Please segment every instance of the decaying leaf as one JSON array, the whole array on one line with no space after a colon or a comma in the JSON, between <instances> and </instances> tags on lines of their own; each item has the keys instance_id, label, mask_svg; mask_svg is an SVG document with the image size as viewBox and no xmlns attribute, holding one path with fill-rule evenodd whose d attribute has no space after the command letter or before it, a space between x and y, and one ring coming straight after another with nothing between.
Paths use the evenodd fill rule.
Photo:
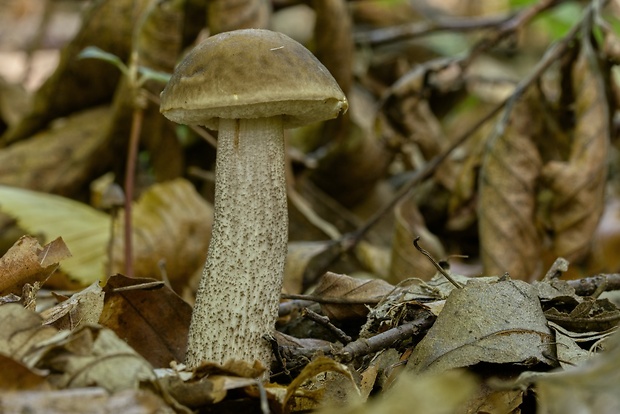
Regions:
<instances>
[{"instance_id":1,"label":"decaying leaf","mask_svg":"<svg viewBox=\"0 0 620 414\"><path fill-rule=\"evenodd\" d=\"M68 413L97 414L105 412L146 413L171 414L178 412L172 409L162 398L147 390L126 390L111 394L107 390L97 387L71 389L50 391L26 391L0 394L0 405L6 413Z\"/></svg>"},{"instance_id":2,"label":"decaying leaf","mask_svg":"<svg viewBox=\"0 0 620 414\"><path fill-rule=\"evenodd\" d=\"M318 357L305 366L302 371L287 387L286 394L281 402L285 413L315 409L321 406L328 406L332 405L341 406L355 402L360 396L359 390L348 368L332 359L325 357Z\"/></svg>"},{"instance_id":3,"label":"decaying leaf","mask_svg":"<svg viewBox=\"0 0 620 414\"><path fill-rule=\"evenodd\" d=\"M45 378L44 372L30 368L18 361L5 355L0 353L0 371L3 373L0 376L0 386L1 394L6 394L11 391L38 390L48 390L52 388ZM6 410L5 404L4 406L0 396L0 407Z\"/></svg>"},{"instance_id":4,"label":"decaying leaf","mask_svg":"<svg viewBox=\"0 0 620 414\"><path fill-rule=\"evenodd\" d=\"M134 276L160 279L162 271L160 265L162 261L170 282L175 288L183 286L196 271L204 265L211 233L213 217L213 209L196 191L189 181L180 178L174 180L154 185L143 194L133 207L134 255ZM113 245L112 274L122 272L124 268L123 237L122 225L123 221L122 214L115 223L116 227Z\"/></svg>"},{"instance_id":5,"label":"decaying leaf","mask_svg":"<svg viewBox=\"0 0 620 414\"><path fill-rule=\"evenodd\" d=\"M11 356L14 360L19 361L32 350L55 335L58 329L48 326L42 326L43 319L40 315L30 310L24 309L20 304L5 304L0 307L0 320L4 322L0 331L0 353L4 355ZM34 365L25 363L31 368Z\"/></svg>"},{"instance_id":6,"label":"decaying leaf","mask_svg":"<svg viewBox=\"0 0 620 414\"><path fill-rule=\"evenodd\" d=\"M55 195L31 191L24 189L5 186L0 186L0 209L18 220L20 226L32 234L42 234L46 242L60 234L73 256L62 263L62 270L86 285L102 278L104 269L103 265L106 254L106 248L109 237L111 218L107 215L85 204Z\"/></svg>"},{"instance_id":7,"label":"decaying leaf","mask_svg":"<svg viewBox=\"0 0 620 414\"><path fill-rule=\"evenodd\" d=\"M539 96L531 92L521 98L513 109L504 132L493 136L487 144L480 173L478 210L481 257L487 274L502 274L508 271L512 277L518 279L530 279L541 273L541 241L535 223L536 199L536 187L542 164L541 158L535 141L544 138Z\"/></svg>"},{"instance_id":8,"label":"decaying leaf","mask_svg":"<svg viewBox=\"0 0 620 414\"><path fill-rule=\"evenodd\" d=\"M498 363L516 363L528 366L540 363L553 364L544 354L553 355L551 344L553 340L534 288L525 282L508 280L493 282L480 281L472 278L463 288L452 291L435 323L422 340L415 348L407 365L407 369L414 372L440 372L453 368L467 367L481 362Z\"/></svg>"},{"instance_id":9,"label":"decaying leaf","mask_svg":"<svg viewBox=\"0 0 620 414\"><path fill-rule=\"evenodd\" d=\"M106 107L98 107L74 113L35 135L0 151L0 184L59 194L73 193L87 183L98 166L114 156L106 151L109 142L105 134L110 118L110 109Z\"/></svg>"},{"instance_id":10,"label":"decaying leaf","mask_svg":"<svg viewBox=\"0 0 620 414\"><path fill-rule=\"evenodd\" d=\"M342 0L313 0L312 5L316 14L316 20L314 34L316 45L315 55L325 66L336 80L346 95L351 88L354 46L352 35L351 19L346 1Z\"/></svg>"},{"instance_id":11,"label":"decaying leaf","mask_svg":"<svg viewBox=\"0 0 620 414\"><path fill-rule=\"evenodd\" d=\"M597 62L597 57L590 42L590 36L584 35L579 55L572 68L572 82L573 92L576 97L574 104L575 127L572 133L572 143L569 158L565 161L551 161L546 164L542 172L542 178L553 194L549 215L549 226L553 233L555 253L572 261L580 260L586 255L604 207L604 193L607 170L607 157L610 137L609 124L609 111L604 81Z\"/></svg>"},{"instance_id":12,"label":"decaying leaf","mask_svg":"<svg viewBox=\"0 0 620 414\"><path fill-rule=\"evenodd\" d=\"M94 324L98 323L103 308L104 300L104 293L98 282L94 282L91 286L73 295L68 299L51 308L45 310L41 312L41 316L45 319L44 324L56 327L58 329L74 330L85 324Z\"/></svg>"},{"instance_id":13,"label":"decaying leaf","mask_svg":"<svg viewBox=\"0 0 620 414\"><path fill-rule=\"evenodd\" d=\"M103 309L99 320L101 324L111 329L155 367L168 367L171 361L184 361L188 331L191 315L191 307L172 291L160 283L156 288L152 288L154 279L130 279L117 274L109 279L104 289L106 293Z\"/></svg>"},{"instance_id":14,"label":"decaying leaf","mask_svg":"<svg viewBox=\"0 0 620 414\"><path fill-rule=\"evenodd\" d=\"M573 332L604 331L610 329L618 325L620 321L620 310L612 303L607 299L596 299L588 298L567 311L563 310L559 310L553 307L545 311L545 315L547 319Z\"/></svg>"},{"instance_id":15,"label":"decaying leaf","mask_svg":"<svg viewBox=\"0 0 620 414\"><path fill-rule=\"evenodd\" d=\"M172 364L172 368L160 369L156 370L159 384L178 402L188 407L199 407L217 403L223 400L231 390L246 388L247 393L254 394L249 387L257 385L257 378L261 376L265 369L257 360L252 364L243 361L229 360L223 365L207 362L193 369L188 369L182 364L178 365Z\"/></svg>"},{"instance_id":16,"label":"decaying leaf","mask_svg":"<svg viewBox=\"0 0 620 414\"><path fill-rule=\"evenodd\" d=\"M89 386L100 386L112 392L130 389L137 389L142 381L154 380L155 376L151 365L112 331L99 326L87 325L72 331L61 331L55 336L47 340L44 346L39 346L36 351L26 356L26 361L31 365L39 368L52 370L55 374L48 377L49 381L57 387L62 388L77 388Z\"/></svg>"},{"instance_id":17,"label":"decaying leaf","mask_svg":"<svg viewBox=\"0 0 620 414\"><path fill-rule=\"evenodd\" d=\"M544 414L583 413L601 413L610 414L620 412L620 332L617 332L606 340L606 350L599 354L594 355L586 361L576 366L566 368L564 371L558 371L550 373L524 373L514 385L521 386L534 384L538 403L537 412Z\"/></svg>"},{"instance_id":18,"label":"decaying leaf","mask_svg":"<svg viewBox=\"0 0 620 414\"><path fill-rule=\"evenodd\" d=\"M323 273L326 264L335 257L336 252L332 252L334 243L330 241L291 241L288 245L287 257L285 263L283 287L284 291L288 293L301 293L309 280L316 280L316 275Z\"/></svg>"},{"instance_id":19,"label":"decaying leaf","mask_svg":"<svg viewBox=\"0 0 620 414\"><path fill-rule=\"evenodd\" d=\"M22 292L22 288L27 284L32 284L36 282L43 284L57 268L59 262L69 258L71 254L67 248L62 238L58 238L42 247L34 237L28 236L22 236L0 259L0 295L5 295L11 293L18 294Z\"/></svg>"},{"instance_id":20,"label":"decaying leaf","mask_svg":"<svg viewBox=\"0 0 620 414\"><path fill-rule=\"evenodd\" d=\"M265 0L237 0L233 2L226 0L216 0L208 2L208 23L211 35L227 31L249 28L267 28L271 14L271 5L269 1Z\"/></svg>"},{"instance_id":21,"label":"decaying leaf","mask_svg":"<svg viewBox=\"0 0 620 414\"><path fill-rule=\"evenodd\" d=\"M579 346L576 340L570 336L566 330L560 326L552 322L549 322L549 326L553 331L557 344L556 349L557 357L561 367L566 369L571 366L577 365L585 361L590 355L590 353Z\"/></svg>"},{"instance_id":22,"label":"decaying leaf","mask_svg":"<svg viewBox=\"0 0 620 414\"><path fill-rule=\"evenodd\" d=\"M395 289L391 284L379 279L358 279L345 275L328 272L321 278L317 287L315 288L314 295L326 298L338 298L349 299L359 301L367 300L371 303L375 302L391 292ZM363 304L335 304L323 303L320 308L330 319L341 320L364 317L368 314L369 308Z\"/></svg>"},{"instance_id":23,"label":"decaying leaf","mask_svg":"<svg viewBox=\"0 0 620 414\"><path fill-rule=\"evenodd\" d=\"M33 108L29 114L0 138L0 147L28 137L42 128L51 120L95 105L112 96L116 84L120 76L120 72L111 70L108 63L96 60L85 61L77 59L77 55L87 46L96 46L117 56L124 61L129 56L130 48L131 32L135 23L132 18L120 19L119 16L132 16L136 11L143 10L149 2L145 0L119 0L93 3L86 13L80 30L61 52L60 61L56 70L39 89L34 98Z\"/></svg>"},{"instance_id":24,"label":"decaying leaf","mask_svg":"<svg viewBox=\"0 0 620 414\"><path fill-rule=\"evenodd\" d=\"M438 375L413 375L405 373L399 377L394 386L376 398L365 404L353 404L347 407L338 407L319 411L320 414L389 414L398 413L421 414L434 414L457 413L477 388L477 381L472 375L463 370L452 370Z\"/></svg>"},{"instance_id":25,"label":"decaying leaf","mask_svg":"<svg viewBox=\"0 0 620 414\"><path fill-rule=\"evenodd\" d=\"M421 237L421 244L438 260L444 259L446 255L440 240L428 230L423 218L418 209L413 198L409 197L398 204L395 208L395 225L392 247L391 261L388 281L395 284L410 278L416 278L429 281L435 274L436 270L432 263L414 247L413 240L417 237Z\"/></svg>"}]
</instances>

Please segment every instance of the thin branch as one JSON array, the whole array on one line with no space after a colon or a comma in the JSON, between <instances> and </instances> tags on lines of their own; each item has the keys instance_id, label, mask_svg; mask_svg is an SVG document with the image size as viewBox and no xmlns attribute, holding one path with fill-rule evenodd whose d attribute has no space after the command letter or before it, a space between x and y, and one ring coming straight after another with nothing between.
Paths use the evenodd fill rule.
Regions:
<instances>
[{"instance_id":1,"label":"thin branch","mask_svg":"<svg viewBox=\"0 0 620 414\"><path fill-rule=\"evenodd\" d=\"M462 290L463 286L449 275L439 264L431 255L429 252L422 248L419 244L420 237L419 236L414 239L413 243L416 249L425 256L426 256L433 265L449 282L453 284L457 288Z\"/></svg>"},{"instance_id":2,"label":"thin branch","mask_svg":"<svg viewBox=\"0 0 620 414\"><path fill-rule=\"evenodd\" d=\"M315 295L291 294L281 294L281 299L296 299L315 302L317 303L332 304L348 304L352 305L361 304L376 305L381 301L382 297L374 298L363 298L363 299L336 297L327 297Z\"/></svg>"},{"instance_id":3,"label":"thin branch","mask_svg":"<svg viewBox=\"0 0 620 414\"><path fill-rule=\"evenodd\" d=\"M369 338L361 338L348 344L334 354L335 358L343 362L347 362L359 357L363 356L389 348L398 342L410 339L414 336L431 327L436 318L430 313L428 313L412 321L393 328Z\"/></svg>"},{"instance_id":4,"label":"thin branch","mask_svg":"<svg viewBox=\"0 0 620 414\"><path fill-rule=\"evenodd\" d=\"M352 340L352 338L339 328L334 325L327 316L320 315L317 313L307 308L302 311L302 316L322 326L334 334L339 341L344 344L350 343Z\"/></svg>"}]
</instances>

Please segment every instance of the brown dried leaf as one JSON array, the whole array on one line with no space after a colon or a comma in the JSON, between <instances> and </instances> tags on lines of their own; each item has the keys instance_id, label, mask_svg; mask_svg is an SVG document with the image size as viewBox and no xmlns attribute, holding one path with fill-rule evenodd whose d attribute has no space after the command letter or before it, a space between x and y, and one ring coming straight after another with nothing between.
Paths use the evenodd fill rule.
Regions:
<instances>
[{"instance_id":1,"label":"brown dried leaf","mask_svg":"<svg viewBox=\"0 0 620 414\"><path fill-rule=\"evenodd\" d=\"M501 274L508 271L514 279L531 279L541 271L541 262L540 258L541 242L535 223L536 197L536 186L542 164L539 152L534 142L542 136L543 128L537 94L529 93L516 103L503 134L494 137L489 141L483 160L480 176L478 210L481 257L487 274Z\"/></svg>"},{"instance_id":2,"label":"brown dried leaf","mask_svg":"<svg viewBox=\"0 0 620 414\"><path fill-rule=\"evenodd\" d=\"M104 289L106 293L104 305L100 320L101 324L111 329L146 359L155 367L168 367L171 361L184 361L189 324L191 317L191 307L167 287L160 286L156 289L149 288L149 284L153 279L131 279L118 275L110 278ZM148 284L142 289L141 284Z\"/></svg>"},{"instance_id":3,"label":"brown dried leaf","mask_svg":"<svg viewBox=\"0 0 620 414\"><path fill-rule=\"evenodd\" d=\"M360 396L360 392L347 366L339 363L330 358L320 356L315 359L305 366L301 373L288 385L282 404L285 413L310 410L327 405L337 405L341 406L356 401Z\"/></svg>"},{"instance_id":4,"label":"brown dried leaf","mask_svg":"<svg viewBox=\"0 0 620 414\"><path fill-rule=\"evenodd\" d=\"M283 289L287 293L302 293L309 280L315 280L324 270L327 263L332 260L337 253L332 253L333 248L330 247L334 244L330 241L293 241L288 244L288 250L285 264Z\"/></svg>"},{"instance_id":5,"label":"brown dried leaf","mask_svg":"<svg viewBox=\"0 0 620 414\"><path fill-rule=\"evenodd\" d=\"M411 414L460 413L463 407L479 385L475 376L464 370L452 370L438 375L412 375L408 373L399 376L394 384L383 395L378 395L365 404L350 405L346 407L338 406L319 411L318 414L382 414L405 413Z\"/></svg>"},{"instance_id":6,"label":"brown dried leaf","mask_svg":"<svg viewBox=\"0 0 620 414\"><path fill-rule=\"evenodd\" d=\"M615 413L620 412L620 330L605 341L605 351L593 356L584 363L567 368L563 371L547 373L528 372L523 374L514 385L523 387L533 383L537 397L537 412L543 414L586 413Z\"/></svg>"},{"instance_id":7,"label":"brown dried leaf","mask_svg":"<svg viewBox=\"0 0 620 414\"><path fill-rule=\"evenodd\" d=\"M482 362L501 364L506 363L535 364L539 362L552 364L544 355L552 352L551 343L553 338L549 329L534 287L522 281L512 280L490 282L472 279L463 288L453 290L434 324L423 339L414 349L412 355L407 364L407 369L416 373L427 372L437 373L454 368L462 368Z\"/></svg>"},{"instance_id":8,"label":"brown dried leaf","mask_svg":"<svg viewBox=\"0 0 620 414\"><path fill-rule=\"evenodd\" d=\"M134 271L136 277L159 278L161 274L160 261L164 261L167 274L174 288L179 289L184 286L195 271L204 265L210 238L213 215L213 209L196 191L191 183L181 178L167 182L154 185L145 192L133 207L134 257ZM122 215L116 222L115 236L113 244L112 274L120 272L124 269L123 236L122 226L123 220Z\"/></svg>"},{"instance_id":9,"label":"brown dried leaf","mask_svg":"<svg viewBox=\"0 0 620 414\"><path fill-rule=\"evenodd\" d=\"M349 92L352 82L353 55L354 47L352 35L352 25L347 2L343 0L313 0L312 5L316 13L316 20L314 34L316 45L315 53L317 57L332 74L345 94Z\"/></svg>"},{"instance_id":10,"label":"brown dried leaf","mask_svg":"<svg viewBox=\"0 0 620 414\"><path fill-rule=\"evenodd\" d=\"M357 279L346 275L327 272L320 280L318 285L314 291L314 295L326 298L340 298L360 301L367 300L371 303L394 291L395 287L384 281L379 279ZM366 316L369 310L367 306L363 304L356 305L348 304L328 304L324 303L320 305L322 310L330 319L341 320L356 318L362 318Z\"/></svg>"},{"instance_id":11,"label":"brown dried leaf","mask_svg":"<svg viewBox=\"0 0 620 414\"><path fill-rule=\"evenodd\" d=\"M42 390L51 389L50 385L46 381L43 373L38 372L7 356L0 354L0 372L3 372L0 376L0 390L4 393L9 391L22 390ZM0 401L0 407L6 408Z\"/></svg>"},{"instance_id":12,"label":"brown dried leaf","mask_svg":"<svg viewBox=\"0 0 620 414\"><path fill-rule=\"evenodd\" d=\"M19 294L25 284L32 284L36 282L43 284L56 269L58 266L58 262L72 256L61 238L58 238L46 245L42 247L34 237L28 236L22 236L7 252L0 260L0 295L5 295L10 293Z\"/></svg>"},{"instance_id":13,"label":"brown dried leaf","mask_svg":"<svg viewBox=\"0 0 620 414\"><path fill-rule=\"evenodd\" d=\"M0 331L0 352L1 354L10 356L17 361L21 361L24 356L43 342L54 336L58 332L55 328L47 326L42 326L42 319L40 315L32 311L25 309L20 304L5 304L0 307L0 320L4 322ZM25 365L32 367L32 364Z\"/></svg>"},{"instance_id":14,"label":"brown dried leaf","mask_svg":"<svg viewBox=\"0 0 620 414\"><path fill-rule=\"evenodd\" d=\"M400 202L395 208L395 227L392 245L392 254L388 281L395 284L410 278L418 278L424 280L430 280L436 272L434 265L413 246L413 240L417 237L421 238L420 244L437 260L445 259L445 252L439 239L429 231L419 210L413 198L409 197Z\"/></svg>"},{"instance_id":15,"label":"brown dried leaf","mask_svg":"<svg viewBox=\"0 0 620 414\"><path fill-rule=\"evenodd\" d=\"M94 324L98 323L103 307L104 299L104 292L97 281L87 288L73 295L68 299L51 308L41 311L41 315L45 320L43 324L53 326L60 330L64 329L69 330L76 329L85 324Z\"/></svg>"},{"instance_id":16,"label":"brown dried leaf","mask_svg":"<svg viewBox=\"0 0 620 414\"><path fill-rule=\"evenodd\" d=\"M110 118L110 110L106 107L98 107L73 114L57 124L25 140L0 151L0 184L59 194L68 194L83 186L89 179L95 167L115 155L106 151L108 143L105 132Z\"/></svg>"},{"instance_id":17,"label":"brown dried leaf","mask_svg":"<svg viewBox=\"0 0 620 414\"><path fill-rule=\"evenodd\" d=\"M267 0L213 0L208 2L208 23L211 35L223 32L241 29L254 28L268 28L271 12L271 2Z\"/></svg>"},{"instance_id":18,"label":"brown dried leaf","mask_svg":"<svg viewBox=\"0 0 620 414\"><path fill-rule=\"evenodd\" d=\"M144 10L149 1L145 0L107 0L93 3L86 13L80 30L69 44L62 50L59 64L56 70L37 92L34 98L33 109L28 116L4 134L0 139L0 146L4 146L34 134L53 119L97 104L112 96L121 71L112 69L109 63L95 59L81 60L76 57L87 46L96 46L119 57L124 62L127 58L131 49L131 33L135 23L133 19L118 17L137 15L140 10Z\"/></svg>"},{"instance_id":19,"label":"brown dried leaf","mask_svg":"<svg viewBox=\"0 0 620 414\"><path fill-rule=\"evenodd\" d=\"M61 331L55 336L26 356L28 363L36 366L41 369L48 369L54 372L53 376L48 377L51 383L60 388L76 388L90 386L100 386L112 392L130 389L137 389L142 381L154 380L155 376L152 366L125 342L121 339L111 330L98 326L91 325L82 327L67 334L67 331Z\"/></svg>"},{"instance_id":20,"label":"brown dried leaf","mask_svg":"<svg viewBox=\"0 0 620 414\"><path fill-rule=\"evenodd\" d=\"M145 413L174 414L175 412L159 397L147 390L125 390L112 394L103 388L93 387L62 390L48 391L26 391L0 394L0 403L5 413L62 413L67 414L72 413L93 414L117 412L128 413Z\"/></svg>"},{"instance_id":21,"label":"brown dried leaf","mask_svg":"<svg viewBox=\"0 0 620 414\"><path fill-rule=\"evenodd\" d=\"M588 36L585 36L580 52L572 71L572 83L575 95L574 112L576 123L573 133L572 144L568 161L551 161L543 168L542 177L553 193L554 198L551 205L549 226L553 232L555 254L566 258L571 262L582 259L586 255L604 207L604 191L607 168L606 160L610 137L609 124L609 112L604 81Z\"/></svg>"}]
</instances>

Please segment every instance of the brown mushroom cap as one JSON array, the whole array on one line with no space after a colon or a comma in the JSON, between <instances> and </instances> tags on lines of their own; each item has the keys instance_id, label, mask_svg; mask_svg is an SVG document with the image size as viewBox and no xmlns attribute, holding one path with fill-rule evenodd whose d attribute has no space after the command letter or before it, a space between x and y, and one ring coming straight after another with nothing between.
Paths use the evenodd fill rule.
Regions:
<instances>
[{"instance_id":1,"label":"brown mushroom cap","mask_svg":"<svg viewBox=\"0 0 620 414\"><path fill-rule=\"evenodd\" d=\"M346 111L348 104L343 92L327 69L302 45L283 34L266 30L249 29L222 33L208 38L193 49L178 66L161 95L161 113L176 123L205 125L213 129L218 129L218 118L240 119L269 117L282 115L284 128L291 128L336 117L340 111Z\"/></svg>"}]
</instances>

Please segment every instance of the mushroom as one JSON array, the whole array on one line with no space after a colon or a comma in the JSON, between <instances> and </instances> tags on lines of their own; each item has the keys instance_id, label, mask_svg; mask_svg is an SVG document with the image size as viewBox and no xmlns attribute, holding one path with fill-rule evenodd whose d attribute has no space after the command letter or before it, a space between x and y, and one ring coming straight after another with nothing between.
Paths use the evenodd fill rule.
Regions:
<instances>
[{"instance_id":1,"label":"mushroom","mask_svg":"<svg viewBox=\"0 0 620 414\"><path fill-rule=\"evenodd\" d=\"M284 128L291 128L336 117L348 108L346 97L327 69L302 45L283 34L266 30L249 29L222 33L208 38L191 50L176 69L161 95L161 113L176 123L204 125L218 131L214 212L214 224L206 262L198 289L189 331L186 365L195 367L205 360L222 364L229 360L258 361L268 369L272 358L270 345L264 337L274 329L282 283L288 238L288 221L285 178Z\"/></svg>"}]
</instances>

